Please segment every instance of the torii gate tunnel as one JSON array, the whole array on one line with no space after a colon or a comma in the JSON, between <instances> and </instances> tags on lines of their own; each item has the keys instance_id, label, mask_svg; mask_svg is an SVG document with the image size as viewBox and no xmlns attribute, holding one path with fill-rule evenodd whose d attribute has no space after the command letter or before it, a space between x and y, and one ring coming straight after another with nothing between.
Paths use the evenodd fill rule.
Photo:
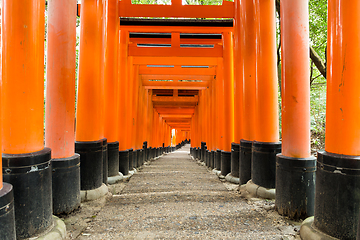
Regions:
<instances>
[{"instance_id":1,"label":"torii gate tunnel","mask_svg":"<svg viewBox=\"0 0 360 240\"><path fill-rule=\"evenodd\" d=\"M281 117L282 139L279 141L278 80L277 65L275 0L245 0L225 1L220 5L183 5L181 0L172 0L171 5L132 4L130 0L82 0L80 5L74 0L48 0L48 15L46 65L46 98L44 98L44 61L45 0L2 1L1 54L2 58L1 107L2 172L0 176L0 239L30 238L48 232L56 219L53 214L68 213L79 207L81 200L91 200L106 193L108 184L116 181L141 165L146 161L172 151L191 141L191 156L202 161L225 177L246 186L248 191L253 191L260 197L275 198L277 213L296 219L314 216L304 222L300 232L303 239L313 239L314 234L324 234L341 239L356 239L360 198L360 81L360 1L328 0L327 98L325 150L317 153L317 159L310 153L309 33L308 0L280 0L282 76ZM76 87L76 16L80 16L80 41L77 92ZM45 103L45 133L44 128L44 99Z\"/></svg>"}]
</instances>

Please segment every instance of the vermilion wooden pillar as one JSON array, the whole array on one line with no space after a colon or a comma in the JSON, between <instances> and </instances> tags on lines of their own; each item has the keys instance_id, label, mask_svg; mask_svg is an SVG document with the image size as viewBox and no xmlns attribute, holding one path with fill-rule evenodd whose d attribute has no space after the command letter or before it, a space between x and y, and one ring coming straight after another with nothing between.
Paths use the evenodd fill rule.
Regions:
<instances>
[{"instance_id":1,"label":"vermilion wooden pillar","mask_svg":"<svg viewBox=\"0 0 360 240\"><path fill-rule=\"evenodd\" d=\"M118 130L118 135L126 137L119 137L119 150L123 151L127 150L131 148L131 143L129 143L130 132L129 127L130 129L130 121L132 109L129 105L131 105L129 100L132 95L132 82L129 78L130 72L129 73L128 52L128 48L129 34L126 30L121 30L119 34L120 38L119 43L120 43L119 50L119 61L118 74L119 88L118 105L119 103L118 112L119 118L118 125L119 123Z\"/></svg>"},{"instance_id":2,"label":"vermilion wooden pillar","mask_svg":"<svg viewBox=\"0 0 360 240\"><path fill-rule=\"evenodd\" d=\"M234 75L233 52L233 32L224 32L222 36L223 36L223 70L224 92L223 96L224 100L224 130L223 134L224 138L224 143L222 155L221 160L221 174L225 176L231 171L231 144L234 140L234 85Z\"/></svg>"},{"instance_id":3,"label":"vermilion wooden pillar","mask_svg":"<svg viewBox=\"0 0 360 240\"><path fill-rule=\"evenodd\" d=\"M52 159L74 157L74 151L75 131L74 127L75 117L75 63L76 29L76 3L73 1L52 1L48 7L48 15L47 64L46 95L45 138L45 145L52 149Z\"/></svg>"},{"instance_id":4,"label":"vermilion wooden pillar","mask_svg":"<svg viewBox=\"0 0 360 240\"><path fill-rule=\"evenodd\" d=\"M153 125L153 111L152 94L152 90L149 90L148 95L149 99L148 106L148 125L147 136L148 146L152 147L153 145L153 137L152 139L153 133L152 129Z\"/></svg>"},{"instance_id":5,"label":"vermilion wooden pillar","mask_svg":"<svg viewBox=\"0 0 360 240\"><path fill-rule=\"evenodd\" d=\"M360 20L360 5L358 1L352 2L341 0L328 0L328 12L327 85L326 129L325 138L325 151L319 151L317 157L315 205L314 227L324 233L338 239L359 239L360 233L358 228L360 199L359 192L360 146L360 128L358 124L360 117L359 90L360 44L359 40ZM302 237L306 231L302 231Z\"/></svg>"},{"instance_id":6,"label":"vermilion wooden pillar","mask_svg":"<svg viewBox=\"0 0 360 240\"><path fill-rule=\"evenodd\" d=\"M205 103L204 101L205 115L204 121L205 127L205 140L207 148L206 151L205 160L206 166L210 167L209 166L210 158L210 154L212 145L211 140L210 118L210 105L211 107L210 101L210 97L211 87L205 90Z\"/></svg>"},{"instance_id":7,"label":"vermilion wooden pillar","mask_svg":"<svg viewBox=\"0 0 360 240\"><path fill-rule=\"evenodd\" d=\"M224 117L224 85L223 64L223 60L222 58L218 58L217 64L216 77L216 97L217 105L216 103L217 129L216 128L217 136L217 151L214 166L215 164L215 169L219 171L221 170L221 152L224 148L224 137L223 135L225 130Z\"/></svg>"},{"instance_id":8,"label":"vermilion wooden pillar","mask_svg":"<svg viewBox=\"0 0 360 240\"><path fill-rule=\"evenodd\" d=\"M134 149L136 158L135 159L134 163L136 163L136 167L140 167L139 166L140 148L139 144L138 135L140 131L140 129L138 129L139 115L139 87L139 83L138 79L139 75L138 74L139 68L138 66L134 66L133 74L130 79L133 83L133 88L132 105L131 105L133 109L132 116L132 124L133 122L132 128L132 132L133 136L132 141L132 148Z\"/></svg>"},{"instance_id":9,"label":"vermilion wooden pillar","mask_svg":"<svg viewBox=\"0 0 360 240\"><path fill-rule=\"evenodd\" d=\"M200 91L199 92L199 103L200 119L199 124L200 122L201 136L201 160L202 162L206 162L206 147L207 149L206 142L206 134L205 136L206 129L205 120L206 120L205 101L205 91L207 90L202 90Z\"/></svg>"},{"instance_id":10,"label":"vermilion wooden pillar","mask_svg":"<svg viewBox=\"0 0 360 240\"><path fill-rule=\"evenodd\" d=\"M238 144L240 143L240 139L242 139L242 120L243 96L242 98L243 92L243 72L244 74L242 59L242 55L241 49L242 51L241 40L241 28L242 24L240 21L241 8L240 3L241 0L235 0L235 6L234 29L234 142Z\"/></svg>"},{"instance_id":11,"label":"vermilion wooden pillar","mask_svg":"<svg viewBox=\"0 0 360 240\"><path fill-rule=\"evenodd\" d=\"M279 140L278 89L276 43L276 31L275 0L265 0L267 1L255 0L256 23L255 27L256 31L256 66L255 89L255 108L254 137L255 140L252 146L252 163L251 176L252 182L259 186L269 189L275 189L276 154L281 152L281 144Z\"/></svg>"},{"instance_id":12,"label":"vermilion wooden pillar","mask_svg":"<svg viewBox=\"0 0 360 240\"><path fill-rule=\"evenodd\" d=\"M242 123L242 131L241 129L243 139L249 141L253 141L255 132L254 130L255 114L255 101L256 67L256 50L255 13L255 5L253 0L240 0L240 19L236 22L240 22L240 30L241 46L240 44L241 52L241 61L242 67L239 68L243 70L243 83L242 102L243 106ZM235 10L239 12L239 9Z\"/></svg>"},{"instance_id":13,"label":"vermilion wooden pillar","mask_svg":"<svg viewBox=\"0 0 360 240\"><path fill-rule=\"evenodd\" d=\"M245 184L251 179L252 146L252 141L254 141L255 135L254 126L255 120L255 98L256 76L256 35L255 26L256 22L255 9L255 5L253 0L238 0L235 4L235 25L238 36L236 41L240 41L239 43L240 53L237 51L240 67L236 70L241 72L237 72L238 76L242 74L243 82L242 86L241 129L241 134L239 158L240 158L239 167L240 168L239 177L240 185Z\"/></svg>"},{"instance_id":14,"label":"vermilion wooden pillar","mask_svg":"<svg viewBox=\"0 0 360 240\"><path fill-rule=\"evenodd\" d=\"M118 69L119 61L119 17L118 8L119 2L116 0L106 0L104 8L104 34L103 57L103 67L104 89L105 93L104 100L104 135L108 142L108 157L104 162L104 178L110 177L109 180L111 184L119 178L119 131L119 94L120 90L118 73L119 75L119 67Z\"/></svg>"},{"instance_id":15,"label":"vermilion wooden pillar","mask_svg":"<svg viewBox=\"0 0 360 240\"><path fill-rule=\"evenodd\" d=\"M118 70L119 29L118 5L118 1L114 0L107 0L104 7L105 11L104 31L103 58L103 71L104 77L105 99L104 113L105 117L104 134L107 139L109 144L117 142L118 138L118 92L119 94Z\"/></svg>"},{"instance_id":16,"label":"vermilion wooden pillar","mask_svg":"<svg viewBox=\"0 0 360 240\"><path fill-rule=\"evenodd\" d=\"M74 127L75 121L75 96L76 38L76 2L67 0L63 1L52 1L48 4L47 59L46 99L45 132L45 146L52 149L52 166L53 170L52 179L53 210L54 214L69 213L80 206L80 156L75 153L75 131Z\"/></svg>"},{"instance_id":17,"label":"vermilion wooden pillar","mask_svg":"<svg viewBox=\"0 0 360 240\"><path fill-rule=\"evenodd\" d=\"M118 129L119 153L119 171L123 174L127 175L129 170L131 170L134 168L133 163L133 152L131 140L133 136L131 135L132 131L132 127L130 124L133 110L131 106L132 101L129 99L132 99L132 81L130 78L131 74L130 69L131 66L129 62L128 52L129 32L121 29L119 33L118 58L118 89L119 91L117 100L118 108Z\"/></svg>"},{"instance_id":18,"label":"vermilion wooden pillar","mask_svg":"<svg viewBox=\"0 0 360 240\"><path fill-rule=\"evenodd\" d=\"M4 0L1 8L2 26L1 30L2 48L1 110L2 132L2 170L4 182L14 185L14 202L17 238L29 238L41 233L50 228L53 223L52 213L51 172L50 164L51 152L49 148L44 148L44 64L45 0L12 1ZM5 205L0 207L5 210L8 205L9 217L4 219L10 220L9 227L1 223L0 228L2 237L14 239L13 210L8 201L2 198L5 194L8 199L12 201L11 193L11 186L7 184L1 184L0 196ZM23 169L20 173L18 169ZM34 167L35 171L31 171Z\"/></svg>"},{"instance_id":19,"label":"vermilion wooden pillar","mask_svg":"<svg viewBox=\"0 0 360 240\"><path fill-rule=\"evenodd\" d=\"M301 218L314 215L314 198L315 176L314 174L316 167L315 157L311 157L310 146L310 95L309 80L310 76L309 67L309 47L308 2L296 0L292 1L284 0L281 3L281 21L282 63L282 154L277 156L276 183L276 209L281 214L290 216L292 218Z\"/></svg>"},{"instance_id":20,"label":"vermilion wooden pillar","mask_svg":"<svg viewBox=\"0 0 360 240\"><path fill-rule=\"evenodd\" d=\"M76 115L75 152L79 153L81 157L81 190L85 191L89 191L101 188L103 195L107 189L106 185L102 185L103 181L103 158L106 157L107 146L106 139L104 139L104 107L103 103L104 95L104 85L101 67L103 59L102 57L103 41L103 23L102 19L103 15L103 5L101 0L95 0L87 1L83 0L81 3L81 14L80 19L81 23L80 36L79 69L77 107Z\"/></svg>"},{"instance_id":21,"label":"vermilion wooden pillar","mask_svg":"<svg viewBox=\"0 0 360 240\"><path fill-rule=\"evenodd\" d=\"M235 0L235 6L234 29L234 49L233 47L234 55L234 59L233 63L234 67L234 141L231 145L231 178L226 178L227 180L232 181L239 182L239 176L240 172L239 165L240 161L239 157L240 143L240 139L242 139L242 108L243 98L242 100L243 90L243 69L241 55L241 42L240 35L241 31L240 26L241 26L240 19L240 0Z\"/></svg>"},{"instance_id":22,"label":"vermilion wooden pillar","mask_svg":"<svg viewBox=\"0 0 360 240\"><path fill-rule=\"evenodd\" d=\"M102 81L101 80L101 59L102 37L102 22L98 20L102 15L102 7L100 8L102 1L98 0L87 1L83 0L81 7L81 16L80 21L82 22L80 32L81 37L80 40L79 71L78 96L76 121L76 141L97 141L103 138L104 133L102 132L103 126L98 122L101 121L102 107L99 99L104 98L104 94L101 90Z\"/></svg>"},{"instance_id":23,"label":"vermilion wooden pillar","mask_svg":"<svg viewBox=\"0 0 360 240\"><path fill-rule=\"evenodd\" d=\"M210 162L210 166L213 170L215 167L215 157L217 149L216 142L216 87L215 80L211 81L211 99L210 97L211 103L211 135L212 149Z\"/></svg>"},{"instance_id":24,"label":"vermilion wooden pillar","mask_svg":"<svg viewBox=\"0 0 360 240\"><path fill-rule=\"evenodd\" d=\"M126 88L128 91L126 95L125 108L126 126L127 126L125 130L127 139L126 142L128 150L133 148L133 113L134 111L133 106L133 102L126 102L133 99L134 91L134 80L133 78L135 66L132 63L133 58L129 56L127 60L128 61L127 65L127 75L125 79L126 79Z\"/></svg>"}]
</instances>

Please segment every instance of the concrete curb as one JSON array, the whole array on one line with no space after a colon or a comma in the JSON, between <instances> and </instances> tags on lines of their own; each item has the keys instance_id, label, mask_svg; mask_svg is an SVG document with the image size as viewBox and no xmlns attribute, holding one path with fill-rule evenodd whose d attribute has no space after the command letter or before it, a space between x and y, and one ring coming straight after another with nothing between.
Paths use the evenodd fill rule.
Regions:
<instances>
[{"instance_id":1,"label":"concrete curb","mask_svg":"<svg viewBox=\"0 0 360 240\"><path fill-rule=\"evenodd\" d=\"M66 226L64 222L59 218L53 215L53 224L52 228L43 235L42 235L38 237L28 238L30 240L61 240L66 238Z\"/></svg>"},{"instance_id":2,"label":"concrete curb","mask_svg":"<svg viewBox=\"0 0 360 240\"><path fill-rule=\"evenodd\" d=\"M232 183L239 184L240 181L239 178L236 178L231 175L231 173L230 173L226 175L225 180Z\"/></svg>"},{"instance_id":3,"label":"concrete curb","mask_svg":"<svg viewBox=\"0 0 360 240\"><path fill-rule=\"evenodd\" d=\"M197 163L202 166L206 166L205 162L203 162L199 160L198 159Z\"/></svg>"},{"instance_id":4,"label":"concrete curb","mask_svg":"<svg viewBox=\"0 0 360 240\"><path fill-rule=\"evenodd\" d=\"M214 169L212 171L215 175L219 176L221 172L220 170Z\"/></svg>"},{"instance_id":5,"label":"concrete curb","mask_svg":"<svg viewBox=\"0 0 360 240\"><path fill-rule=\"evenodd\" d=\"M108 184L114 184L118 182L123 180L123 174L119 172L117 176L114 176L108 177Z\"/></svg>"},{"instance_id":6,"label":"concrete curb","mask_svg":"<svg viewBox=\"0 0 360 240\"><path fill-rule=\"evenodd\" d=\"M300 232L300 236L302 240L337 240L337 238L332 237L314 228L312 225L314 221L314 216L313 216L304 220L301 225Z\"/></svg>"},{"instance_id":7,"label":"concrete curb","mask_svg":"<svg viewBox=\"0 0 360 240\"><path fill-rule=\"evenodd\" d=\"M95 200L102 197L103 196L108 192L108 188L104 183L100 186L102 187L96 188L98 189L80 191L81 201L82 202Z\"/></svg>"},{"instance_id":8,"label":"concrete curb","mask_svg":"<svg viewBox=\"0 0 360 240\"><path fill-rule=\"evenodd\" d=\"M246 190L250 193L258 197L266 199L275 199L276 193L275 189L270 189L262 187L253 183L252 180L249 180L246 184Z\"/></svg>"}]
</instances>

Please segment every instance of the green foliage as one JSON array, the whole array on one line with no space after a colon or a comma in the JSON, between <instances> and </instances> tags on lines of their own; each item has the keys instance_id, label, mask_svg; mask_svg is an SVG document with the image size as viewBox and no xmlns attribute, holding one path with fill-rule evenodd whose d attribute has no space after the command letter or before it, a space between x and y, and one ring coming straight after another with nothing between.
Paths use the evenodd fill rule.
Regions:
<instances>
[{"instance_id":1,"label":"green foliage","mask_svg":"<svg viewBox=\"0 0 360 240\"><path fill-rule=\"evenodd\" d=\"M326 103L326 79L322 76L312 62L311 64L310 72L311 74L310 85L311 123L311 131L312 137L311 144L313 150L318 150L324 148L325 136ZM327 0L310 0L309 5L309 26L310 44L326 64L327 31Z\"/></svg>"},{"instance_id":2,"label":"green foliage","mask_svg":"<svg viewBox=\"0 0 360 240\"><path fill-rule=\"evenodd\" d=\"M325 51L327 44L327 0L310 0L309 5L309 27L310 43L323 60L324 58L325 60Z\"/></svg>"}]
</instances>

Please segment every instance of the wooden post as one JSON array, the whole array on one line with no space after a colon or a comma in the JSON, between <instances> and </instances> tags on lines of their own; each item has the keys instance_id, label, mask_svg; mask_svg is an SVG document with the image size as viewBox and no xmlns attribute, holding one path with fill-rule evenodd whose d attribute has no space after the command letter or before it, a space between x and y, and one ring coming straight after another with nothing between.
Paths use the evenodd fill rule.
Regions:
<instances>
[{"instance_id":1,"label":"wooden post","mask_svg":"<svg viewBox=\"0 0 360 240\"><path fill-rule=\"evenodd\" d=\"M255 0L255 12L256 19L255 23L256 41L257 42L256 49L255 101L255 116L253 125L254 135L254 141L252 147L252 165L251 174L252 182L259 186L271 189L275 188L276 166L276 154L281 152L281 144L279 141L278 88L277 79L276 39L275 6L275 0L267 0L265 1Z\"/></svg>"},{"instance_id":2,"label":"wooden post","mask_svg":"<svg viewBox=\"0 0 360 240\"><path fill-rule=\"evenodd\" d=\"M325 151L319 151L317 157L315 205L315 213L313 226L326 234L339 239L358 239L360 235L357 231L359 222L360 190L359 172L360 166L360 150L359 146L360 140L360 128L358 124L360 119L359 90L360 44L359 32L360 28L360 5L358 1L352 2L341 0L328 0L328 10L327 87Z\"/></svg>"},{"instance_id":3,"label":"wooden post","mask_svg":"<svg viewBox=\"0 0 360 240\"><path fill-rule=\"evenodd\" d=\"M1 12L2 22L1 34L2 44L2 83L1 90L2 154L3 181L14 185L14 202L16 229L16 238L30 238L47 230L53 224L52 211L52 190L50 161L51 157L51 150L44 147L44 60L45 0L35 0L19 1L3 0ZM10 227L3 232L0 226L1 235L5 238L15 236L11 222ZM11 186L1 183L2 191ZM15 172L17 169L30 169L26 171ZM8 205L11 217L13 210ZM1 209L7 209L2 204ZM37 171L30 171L33 167ZM1 195L10 193L2 192Z\"/></svg>"},{"instance_id":4,"label":"wooden post","mask_svg":"<svg viewBox=\"0 0 360 240\"><path fill-rule=\"evenodd\" d=\"M52 149L52 167L53 171L52 178L53 211L55 214L68 213L80 206L80 156L75 153L75 93L76 39L76 2L67 0L63 1L52 1L48 4L47 59L46 103L45 122L45 146Z\"/></svg>"},{"instance_id":5,"label":"wooden post","mask_svg":"<svg viewBox=\"0 0 360 240\"><path fill-rule=\"evenodd\" d=\"M310 147L310 95L309 80L310 76L309 67L309 27L308 2L299 0L281 0L281 37L282 47L281 51L282 55L282 153L277 156L276 181L276 208L279 213L294 218L302 218L314 215L315 168L316 170L316 163L315 158L311 156ZM298 169L302 169L301 173Z\"/></svg>"}]
</instances>

